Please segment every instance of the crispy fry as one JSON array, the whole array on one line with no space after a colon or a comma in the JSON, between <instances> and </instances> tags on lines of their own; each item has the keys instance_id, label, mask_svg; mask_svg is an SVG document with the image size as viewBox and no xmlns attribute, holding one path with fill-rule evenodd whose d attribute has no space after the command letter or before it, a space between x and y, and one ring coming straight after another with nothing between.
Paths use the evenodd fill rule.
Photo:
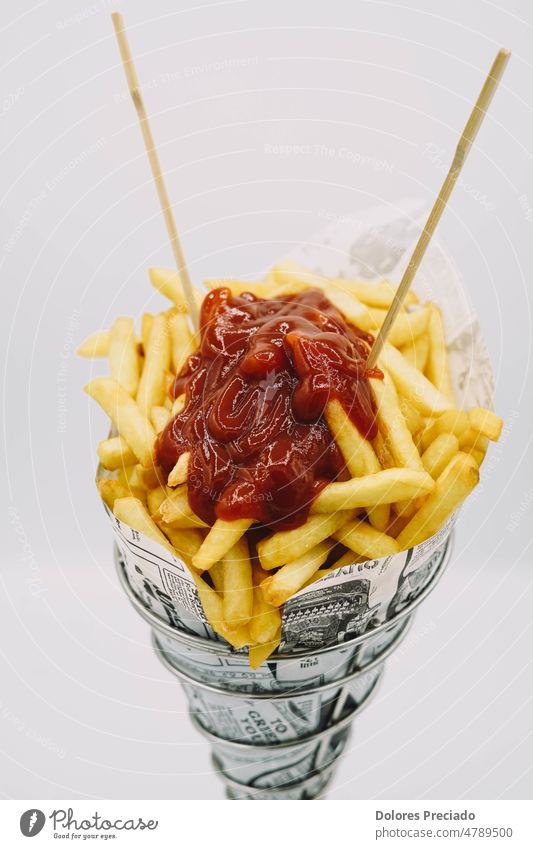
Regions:
<instances>
[{"instance_id":1,"label":"crispy fry","mask_svg":"<svg viewBox=\"0 0 533 849\"><path fill-rule=\"evenodd\" d=\"M146 495L148 510L152 518L155 522L154 516L167 496L167 492L163 486L158 486L149 490Z\"/></svg>"},{"instance_id":2,"label":"crispy fry","mask_svg":"<svg viewBox=\"0 0 533 849\"><path fill-rule=\"evenodd\" d=\"M246 539L242 537L221 560L223 571L223 616L225 624L232 630L246 624L251 621L253 610L253 591L252 568Z\"/></svg>"},{"instance_id":3,"label":"crispy fry","mask_svg":"<svg viewBox=\"0 0 533 849\"><path fill-rule=\"evenodd\" d=\"M257 546L257 551L262 568L269 570L290 562L306 553L330 536L351 518L351 511L345 511L331 515L326 514L310 516L304 524L292 530L280 531L261 541Z\"/></svg>"},{"instance_id":4,"label":"crispy fry","mask_svg":"<svg viewBox=\"0 0 533 849\"><path fill-rule=\"evenodd\" d=\"M431 443L423 454L421 459L426 470L434 479L438 478L448 464L459 450L459 442L456 436L446 433L442 433Z\"/></svg>"},{"instance_id":5,"label":"crispy fry","mask_svg":"<svg viewBox=\"0 0 533 849\"><path fill-rule=\"evenodd\" d=\"M127 392L112 378L101 377L94 379L85 387L85 391L100 405L111 419L120 434L130 446L141 464L146 467L151 467L155 437L155 433L148 419L144 416L135 402Z\"/></svg>"},{"instance_id":6,"label":"crispy fry","mask_svg":"<svg viewBox=\"0 0 533 849\"><path fill-rule=\"evenodd\" d=\"M167 498L160 506L156 520L175 527L207 527L206 523L194 514L189 504L187 492L187 488L185 485L173 490L169 490L169 494Z\"/></svg>"},{"instance_id":7,"label":"crispy fry","mask_svg":"<svg viewBox=\"0 0 533 849\"><path fill-rule=\"evenodd\" d=\"M124 497L115 499L113 506L113 514L131 528L142 533L172 552L173 548L171 544L150 517L144 505L138 498L132 497Z\"/></svg>"},{"instance_id":8,"label":"crispy fry","mask_svg":"<svg viewBox=\"0 0 533 849\"><path fill-rule=\"evenodd\" d=\"M470 430L470 420L468 415L464 410L454 407L430 422L421 434L420 443L420 450L425 451L429 446L440 434L445 433L452 434L457 437L460 442L463 438ZM475 441L475 435L472 431L472 441Z\"/></svg>"},{"instance_id":9,"label":"crispy fry","mask_svg":"<svg viewBox=\"0 0 533 849\"><path fill-rule=\"evenodd\" d=\"M381 471L380 463L370 442L362 436L347 414L338 400L334 399L326 405L325 417L331 433L341 452L347 467L353 478ZM380 504L371 507L369 511L369 519L372 525L380 530L384 530L388 524L389 516L389 507L385 504Z\"/></svg>"},{"instance_id":10,"label":"crispy fry","mask_svg":"<svg viewBox=\"0 0 533 849\"><path fill-rule=\"evenodd\" d=\"M369 475L345 481L330 483L322 490L313 503L312 508L312 513L330 513L334 511L367 507L375 504L392 503L402 500L410 499L422 494L426 495L433 489L434 483L430 475L423 471L416 471L405 468L391 468Z\"/></svg>"},{"instance_id":11,"label":"crispy fry","mask_svg":"<svg viewBox=\"0 0 533 849\"><path fill-rule=\"evenodd\" d=\"M144 355L148 348L151 331L154 317L151 313L143 313L141 321L141 337L143 349Z\"/></svg>"},{"instance_id":12,"label":"crispy fry","mask_svg":"<svg viewBox=\"0 0 533 849\"><path fill-rule=\"evenodd\" d=\"M449 409L453 408L453 402L444 395L422 374L407 362L399 351L386 342L380 357L385 368L390 374L399 392L405 397L424 415L438 415Z\"/></svg>"},{"instance_id":13,"label":"crispy fry","mask_svg":"<svg viewBox=\"0 0 533 849\"><path fill-rule=\"evenodd\" d=\"M429 353L430 341L428 334L422 334L403 346L402 345L401 352L408 364L423 373L425 369Z\"/></svg>"},{"instance_id":14,"label":"crispy fry","mask_svg":"<svg viewBox=\"0 0 533 849\"><path fill-rule=\"evenodd\" d=\"M424 419L416 408L404 397L400 396L398 399L401 412L405 420L405 422L411 434L417 433L423 426Z\"/></svg>"},{"instance_id":15,"label":"crispy fry","mask_svg":"<svg viewBox=\"0 0 533 849\"><path fill-rule=\"evenodd\" d=\"M173 487L177 486L186 482L188 475L188 469L190 457L190 452L183 452L178 459L174 467L168 475L168 486Z\"/></svg>"},{"instance_id":16,"label":"crispy fry","mask_svg":"<svg viewBox=\"0 0 533 849\"><path fill-rule=\"evenodd\" d=\"M418 337L426 331L428 325L429 315L429 310L425 307L412 312L403 312L399 313L388 335L389 344L399 347L412 343ZM385 309L368 308L368 320L365 327L361 328L373 333L377 332L383 323L387 313Z\"/></svg>"},{"instance_id":17,"label":"crispy fry","mask_svg":"<svg viewBox=\"0 0 533 849\"><path fill-rule=\"evenodd\" d=\"M174 417L181 413L185 407L186 403L186 398L184 393L176 398L172 405L171 416Z\"/></svg>"},{"instance_id":18,"label":"crispy fry","mask_svg":"<svg viewBox=\"0 0 533 849\"><path fill-rule=\"evenodd\" d=\"M250 666L253 670L257 670L275 651L279 645L281 637L281 631L279 630L273 640L264 643L256 646L251 646L249 649L249 662Z\"/></svg>"},{"instance_id":19,"label":"crispy fry","mask_svg":"<svg viewBox=\"0 0 533 849\"><path fill-rule=\"evenodd\" d=\"M98 331L90 336L81 343L76 352L78 356L86 358L102 358L108 356L110 343L110 331Z\"/></svg>"},{"instance_id":20,"label":"crispy fry","mask_svg":"<svg viewBox=\"0 0 533 849\"><path fill-rule=\"evenodd\" d=\"M97 447L97 453L103 467L112 471L134 464L137 458L131 448L123 437L118 436L109 438L100 442Z\"/></svg>"},{"instance_id":21,"label":"crispy fry","mask_svg":"<svg viewBox=\"0 0 533 849\"><path fill-rule=\"evenodd\" d=\"M192 563L195 569L201 572L207 570L224 556L238 541L244 534L252 524L252 520L248 519L240 519L232 521L227 521L218 519L211 528L198 551L193 558Z\"/></svg>"},{"instance_id":22,"label":"crispy fry","mask_svg":"<svg viewBox=\"0 0 533 849\"><path fill-rule=\"evenodd\" d=\"M222 600L216 591L212 588L198 575L193 572L192 575L196 585L204 613L210 626L225 639L235 648L242 648L250 643L249 628L245 626L232 631L225 625L223 617L223 605Z\"/></svg>"},{"instance_id":23,"label":"crispy fry","mask_svg":"<svg viewBox=\"0 0 533 849\"><path fill-rule=\"evenodd\" d=\"M397 394L390 377L385 372L383 380L371 380L371 385L376 401L376 408L378 427L385 440L387 446L397 465L412 469L416 471L423 471L424 468L411 434L401 410Z\"/></svg>"},{"instance_id":24,"label":"crispy fry","mask_svg":"<svg viewBox=\"0 0 533 849\"><path fill-rule=\"evenodd\" d=\"M353 521L347 523L331 535L336 539L351 549L357 554L369 559L376 559L393 555L401 550L396 540L384 533L378 531L369 524L363 521Z\"/></svg>"},{"instance_id":25,"label":"crispy fry","mask_svg":"<svg viewBox=\"0 0 533 849\"><path fill-rule=\"evenodd\" d=\"M265 599L260 584L264 580L268 577L268 573L262 570L259 566L254 564L253 571L253 608L251 620L249 624L250 634L252 641L259 644L267 644L274 640L281 626L281 615L278 608L270 604ZM209 570L211 575L213 570Z\"/></svg>"},{"instance_id":26,"label":"crispy fry","mask_svg":"<svg viewBox=\"0 0 533 849\"><path fill-rule=\"evenodd\" d=\"M448 363L443 322L441 313L438 307L434 304L430 304L430 315L428 328L429 332L430 343L427 361L425 371L427 377L436 388L447 398L454 404L454 394L449 370Z\"/></svg>"},{"instance_id":27,"label":"crispy fry","mask_svg":"<svg viewBox=\"0 0 533 849\"><path fill-rule=\"evenodd\" d=\"M170 418L170 410L168 410L166 406L153 406L150 413L150 418L155 429L158 434L163 431Z\"/></svg>"},{"instance_id":28,"label":"crispy fry","mask_svg":"<svg viewBox=\"0 0 533 849\"><path fill-rule=\"evenodd\" d=\"M281 284L292 284L296 291L309 287L322 288L328 295L331 290L338 289L350 295L366 305L386 309L391 305L395 292L395 287L387 280L382 280L378 282L371 282L339 278L326 278L299 264L291 261L284 261L273 266L271 273L274 282ZM416 304L418 300L414 292L410 291L407 295L404 304Z\"/></svg>"},{"instance_id":29,"label":"crispy fry","mask_svg":"<svg viewBox=\"0 0 533 849\"><path fill-rule=\"evenodd\" d=\"M170 343L167 320L165 314L160 314L153 317L148 346L145 350L145 359L137 394L137 402L141 411L148 417L153 407L163 405L166 395L166 373L170 366Z\"/></svg>"},{"instance_id":30,"label":"crispy fry","mask_svg":"<svg viewBox=\"0 0 533 849\"><path fill-rule=\"evenodd\" d=\"M172 367L175 374L179 373L183 367L187 359L194 351L196 347L195 340L187 322L186 316L178 312L174 312L168 318L171 346L171 357Z\"/></svg>"},{"instance_id":31,"label":"crispy fry","mask_svg":"<svg viewBox=\"0 0 533 849\"><path fill-rule=\"evenodd\" d=\"M468 416L472 429L478 434L492 441L498 441L502 431L503 423L502 419L490 410L478 407L468 410Z\"/></svg>"},{"instance_id":32,"label":"crispy fry","mask_svg":"<svg viewBox=\"0 0 533 849\"><path fill-rule=\"evenodd\" d=\"M203 541L203 535L199 530L191 528L180 528L178 529L167 526L161 528L170 541L177 554L190 566L192 558L198 551Z\"/></svg>"},{"instance_id":33,"label":"crispy fry","mask_svg":"<svg viewBox=\"0 0 533 849\"><path fill-rule=\"evenodd\" d=\"M437 532L479 482L479 470L474 458L459 451L437 479L434 491L430 494L422 507L410 521L396 539L401 551L421 543Z\"/></svg>"},{"instance_id":34,"label":"crispy fry","mask_svg":"<svg viewBox=\"0 0 533 849\"><path fill-rule=\"evenodd\" d=\"M133 318L123 317L115 320L111 332L109 350L109 364L111 376L135 399L139 383L139 359Z\"/></svg>"},{"instance_id":35,"label":"crispy fry","mask_svg":"<svg viewBox=\"0 0 533 849\"><path fill-rule=\"evenodd\" d=\"M150 281L154 288L166 297L177 307L180 312L184 313L188 312L188 307L186 299L182 289L178 274L175 270L167 268L157 268L153 267L148 270Z\"/></svg>"},{"instance_id":36,"label":"crispy fry","mask_svg":"<svg viewBox=\"0 0 533 849\"><path fill-rule=\"evenodd\" d=\"M263 580L261 587L265 600L270 604L277 606L284 604L290 597L296 593L327 559L331 546L327 542L322 542L301 556L285 565L272 575Z\"/></svg>"},{"instance_id":37,"label":"crispy fry","mask_svg":"<svg viewBox=\"0 0 533 849\"><path fill-rule=\"evenodd\" d=\"M132 487L127 482L123 483L119 481L110 479L100 479L97 484L101 498L112 511L116 499L132 496L142 500L144 496L142 491Z\"/></svg>"}]
</instances>

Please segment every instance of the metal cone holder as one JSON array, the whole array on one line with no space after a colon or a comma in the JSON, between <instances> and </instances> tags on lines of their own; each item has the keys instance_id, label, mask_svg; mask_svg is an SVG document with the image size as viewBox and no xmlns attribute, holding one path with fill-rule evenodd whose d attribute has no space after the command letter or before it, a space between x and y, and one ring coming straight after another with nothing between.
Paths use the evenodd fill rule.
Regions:
<instances>
[{"instance_id":1,"label":"metal cone holder","mask_svg":"<svg viewBox=\"0 0 533 849\"><path fill-rule=\"evenodd\" d=\"M170 624L151 610L132 589L118 550L115 554L119 579L132 605L151 627L154 649L165 668L177 678L187 695L192 723L211 744L214 767L225 783L227 797L231 799L312 799L323 795L349 738L353 720L376 692L386 658L390 656L407 634L415 609L434 588L447 565L451 550L451 537L447 538L439 552L430 559L424 581L398 603L387 619L346 642L323 646L313 651L276 652L256 671L250 669L246 652L233 650L228 644L190 634Z\"/></svg>"}]
</instances>

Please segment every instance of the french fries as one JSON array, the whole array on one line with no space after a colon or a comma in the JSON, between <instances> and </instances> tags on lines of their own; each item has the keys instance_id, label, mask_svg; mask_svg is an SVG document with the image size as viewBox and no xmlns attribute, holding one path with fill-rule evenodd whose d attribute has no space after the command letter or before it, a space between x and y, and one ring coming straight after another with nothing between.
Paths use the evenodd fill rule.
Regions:
<instances>
[{"instance_id":1,"label":"french fries","mask_svg":"<svg viewBox=\"0 0 533 849\"><path fill-rule=\"evenodd\" d=\"M320 567L326 560L331 546L325 542L321 542L312 549L298 558L286 564L272 575L266 578L261 584L264 598L269 604L279 607L300 589L304 586L306 582Z\"/></svg>"},{"instance_id":2,"label":"french fries","mask_svg":"<svg viewBox=\"0 0 533 849\"><path fill-rule=\"evenodd\" d=\"M136 462L136 456L124 438L120 436L105 439L97 446L97 453L101 463L104 468L111 471L132 465Z\"/></svg>"},{"instance_id":3,"label":"french fries","mask_svg":"<svg viewBox=\"0 0 533 849\"><path fill-rule=\"evenodd\" d=\"M110 372L111 376L135 399L139 382L139 367L137 347L137 342L135 336L134 322L132 318L124 317L116 320L111 330L108 355Z\"/></svg>"},{"instance_id":4,"label":"french fries","mask_svg":"<svg viewBox=\"0 0 533 849\"><path fill-rule=\"evenodd\" d=\"M153 540L189 566L208 624L235 648L249 647L250 666L257 668L276 650L281 638L283 605L299 591L335 570L368 560L390 557L435 535L475 487L489 442L499 439L503 423L494 412L477 407L466 411L455 406L440 309L434 304L419 304L415 293L410 293L382 350L379 364L384 376L370 378L378 434L371 442L360 432L339 400L331 396L324 409L323 418L346 466L333 482L319 482L306 521L291 530L252 530L253 518L205 522L193 512L189 502L189 467L194 446L180 454L173 468L164 474L156 463L155 442L170 420L186 410L189 394L173 399L168 390L201 340L194 338L186 316L187 306L176 271L154 268L149 273L153 285L173 306L157 314L143 313L138 339L132 318L117 318L110 331L100 331L83 342L77 352L83 357L108 357L110 376L93 378L85 389L110 417L115 433L98 444L98 458L106 473L98 479L99 494L118 520ZM356 280L328 279L291 262L276 264L266 279L257 283L227 279L204 281L210 291L224 285L236 296L248 291L260 298L281 298L313 287L321 289L346 322L370 333L379 330L396 291L386 279L377 283Z\"/></svg>"},{"instance_id":5,"label":"french fries","mask_svg":"<svg viewBox=\"0 0 533 849\"><path fill-rule=\"evenodd\" d=\"M116 428L119 434L131 448L140 463L147 468L151 467L155 440L155 433L148 419L142 412L137 404L126 391L113 378L95 378L85 387L85 391L98 403L107 414Z\"/></svg>"},{"instance_id":6,"label":"french fries","mask_svg":"<svg viewBox=\"0 0 533 849\"><path fill-rule=\"evenodd\" d=\"M312 516L302 525L292 530L281 531L260 542L257 547L257 551L262 568L269 570L289 562L304 554L335 533L350 517L350 511L343 511L338 513Z\"/></svg>"},{"instance_id":7,"label":"french fries","mask_svg":"<svg viewBox=\"0 0 533 849\"><path fill-rule=\"evenodd\" d=\"M434 489L422 506L398 536L396 541L400 550L412 547L428 538L438 531L452 514L472 491L479 481L479 470L475 459L466 454L459 452L448 464L437 480Z\"/></svg>"}]
</instances>

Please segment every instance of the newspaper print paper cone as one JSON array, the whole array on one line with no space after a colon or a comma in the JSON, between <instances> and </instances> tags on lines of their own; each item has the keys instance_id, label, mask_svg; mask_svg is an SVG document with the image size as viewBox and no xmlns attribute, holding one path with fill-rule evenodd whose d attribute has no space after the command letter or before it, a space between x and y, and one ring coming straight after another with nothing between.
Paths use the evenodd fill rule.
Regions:
<instances>
[{"instance_id":1,"label":"newspaper print paper cone","mask_svg":"<svg viewBox=\"0 0 533 849\"><path fill-rule=\"evenodd\" d=\"M335 764L342 753L350 736L353 721L359 712L367 705L364 701L360 706L354 709L333 727L317 732L304 740L281 742L259 746L247 743L224 740L209 732L200 725L195 716L191 714L191 719L197 731L209 740L216 768L224 778L239 784L244 792L253 789L266 791L276 789L284 794L291 788L306 782L312 777L323 772ZM306 788L296 787L298 794ZM316 761L320 753L320 762ZM264 798L274 798L270 795Z\"/></svg>"},{"instance_id":2,"label":"newspaper print paper cone","mask_svg":"<svg viewBox=\"0 0 533 849\"><path fill-rule=\"evenodd\" d=\"M335 682L304 690L251 696L243 693L225 691L213 685L197 682L194 678L179 671L173 666L155 639L154 644L155 650L164 666L177 677L187 695L190 710L200 726L220 738L253 744L257 746L303 739L325 728L334 712L337 701L342 693L342 711L338 716L339 720L364 703L374 689L383 669L383 661L380 655L366 669L347 674Z\"/></svg>"},{"instance_id":3,"label":"newspaper print paper cone","mask_svg":"<svg viewBox=\"0 0 533 849\"><path fill-rule=\"evenodd\" d=\"M231 692L255 694L294 691L317 686L337 680L349 671L361 670L405 635L412 613L436 584L446 567L451 554L451 542L449 539L442 548L429 559L424 568L405 575L391 604L391 616L387 621L344 643L324 646L311 652L303 650L289 654L277 652L256 670L251 670L245 650L237 651L222 641L218 642L191 634L175 626L173 608L160 602L152 593L150 584L137 585L137 592L133 590L126 574L126 566L115 550L117 571L121 584L132 605L151 627L169 662L178 670L200 682L211 684Z\"/></svg>"}]
</instances>

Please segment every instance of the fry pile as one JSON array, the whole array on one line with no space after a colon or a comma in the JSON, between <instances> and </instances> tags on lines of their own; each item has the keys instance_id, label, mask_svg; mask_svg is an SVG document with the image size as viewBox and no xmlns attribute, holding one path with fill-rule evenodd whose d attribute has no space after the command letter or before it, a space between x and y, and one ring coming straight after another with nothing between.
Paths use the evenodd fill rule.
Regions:
<instances>
[{"instance_id":1,"label":"fry pile","mask_svg":"<svg viewBox=\"0 0 533 849\"><path fill-rule=\"evenodd\" d=\"M210 527L191 511L187 494L188 455L183 453L167 478L153 460L156 437L185 404L183 395L172 401L168 389L196 347L177 274L165 269L150 269L151 283L172 302L171 308L156 315L143 314L138 336L132 318L118 318L110 330L93 334L77 351L83 357L108 357L110 376L91 379L85 390L110 417L115 435L98 444L98 457L104 470L97 481L101 497L119 520L156 541L187 563L191 569L207 619L215 630L235 648L249 646L250 664L256 669L279 645L282 605L300 589L342 565L390 556L419 544L436 533L476 485L489 440L498 440L503 421L488 409L462 410L455 405L448 365L443 324L439 308L433 303L420 304L412 291L393 326L379 360L384 379L371 379L377 410L378 435L372 442L363 438L339 402L330 399L323 415L345 462L350 478L326 485L312 503L308 520L297 528L270 533L255 545L251 519L218 520ZM324 278L292 263L280 263L260 282L206 280L206 288L228 287L234 296L248 291L261 298L278 298L310 288L321 288L348 323L374 335L382 324L396 290L390 283Z\"/></svg>"}]
</instances>

